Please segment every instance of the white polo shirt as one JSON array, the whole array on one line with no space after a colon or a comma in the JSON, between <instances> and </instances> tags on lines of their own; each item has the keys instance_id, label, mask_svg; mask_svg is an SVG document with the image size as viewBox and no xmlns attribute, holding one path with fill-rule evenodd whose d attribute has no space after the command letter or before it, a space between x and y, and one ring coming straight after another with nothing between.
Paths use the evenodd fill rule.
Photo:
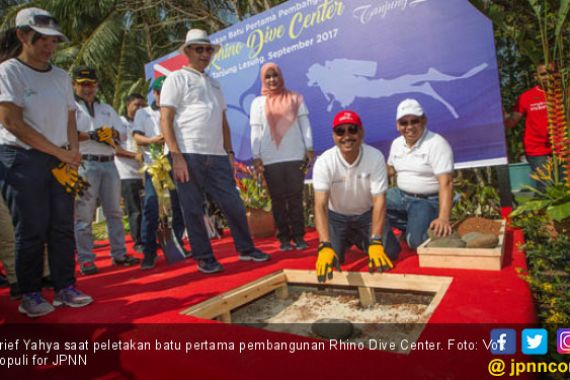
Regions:
<instances>
[{"instance_id":1,"label":"white polo shirt","mask_svg":"<svg viewBox=\"0 0 570 380\"><path fill-rule=\"evenodd\" d=\"M417 194L431 194L438 193L439 189L439 184L437 176L444 174L453 172L454 162L452 149L446 140L440 135L430 131L426 128L423 135L411 148L407 146L403 136L398 137L392 143L388 160L388 165L393 166L396 172L397 182L397 187L406 192Z\"/></svg>"},{"instance_id":2,"label":"white polo shirt","mask_svg":"<svg viewBox=\"0 0 570 380\"><path fill-rule=\"evenodd\" d=\"M150 138L161 134L160 123L160 109L153 109L151 105L138 110L135 115L134 124L134 131L138 132ZM143 149L145 163L151 163L152 161L149 145L140 147ZM163 151L166 155L168 152L168 148L165 143L163 146Z\"/></svg>"},{"instance_id":3,"label":"white polo shirt","mask_svg":"<svg viewBox=\"0 0 570 380\"><path fill-rule=\"evenodd\" d=\"M89 132L105 126L121 131L124 124L116 112L110 105L96 101L94 103L94 118L90 115L85 102L81 100L76 100L77 110L77 130L81 132ZM100 143L93 140L80 141L80 151L82 155L91 154L89 155L110 156L115 155L112 147L104 143Z\"/></svg>"},{"instance_id":4,"label":"white polo shirt","mask_svg":"<svg viewBox=\"0 0 570 380\"><path fill-rule=\"evenodd\" d=\"M282 140L278 149L272 138L265 111L266 97L261 96L254 99L251 106L250 116L251 134L251 145L253 158L260 158L265 165L282 162L295 161L303 160L305 155L306 150L313 150L313 145L311 128L308 116L308 110L304 101L300 104L296 120L287 131Z\"/></svg>"},{"instance_id":5,"label":"white polo shirt","mask_svg":"<svg viewBox=\"0 0 570 380\"><path fill-rule=\"evenodd\" d=\"M360 154L353 164L349 166L336 146L326 151L316 159L313 171L313 186L315 191L329 192L329 210L345 215L360 215L370 210L373 204L371 197L384 193L388 187L385 159L380 151L363 143Z\"/></svg>"},{"instance_id":6,"label":"white polo shirt","mask_svg":"<svg viewBox=\"0 0 570 380\"><path fill-rule=\"evenodd\" d=\"M206 74L190 68L185 67L168 75L162 87L160 105L176 109L176 114L174 120L174 131L177 142L182 153L191 153L215 155L226 155L223 144L223 134L222 127L223 113L226 109L226 105L221 87L217 81Z\"/></svg>"},{"instance_id":7,"label":"white polo shirt","mask_svg":"<svg viewBox=\"0 0 570 380\"><path fill-rule=\"evenodd\" d=\"M61 147L68 143L67 131L69 112L76 109L70 78L66 72L59 68L52 66L46 71L40 71L25 64L16 59L10 59L0 64L0 103L11 103L23 109L23 119L28 125L55 145ZM14 145L27 149L31 147L19 140L0 124L0 144Z\"/></svg>"},{"instance_id":8,"label":"white polo shirt","mask_svg":"<svg viewBox=\"0 0 570 380\"><path fill-rule=\"evenodd\" d=\"M143 174L139 172L142 167L141 163L134 159L123 157L115 156L114 161L121 179L141 179ZM131 152L137 152L138 150L132 134L133 130L133 122L128 120L125 116L120 116L123 123L123 128L120 132L121 140L120 146L124 149Z\"/></svg>"}]
</instances>

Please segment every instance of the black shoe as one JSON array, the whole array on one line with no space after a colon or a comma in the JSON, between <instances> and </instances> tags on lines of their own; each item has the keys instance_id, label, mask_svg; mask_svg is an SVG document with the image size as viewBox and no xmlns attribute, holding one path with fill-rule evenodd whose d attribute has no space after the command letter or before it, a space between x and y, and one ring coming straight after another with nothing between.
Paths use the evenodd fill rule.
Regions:
<instances>
[{"instance_id":1,"label":"black shoe","mask_svg":"<svg viewBox=\"0 0 570 380\"><path fill-rule=\"evenodd\" d=\"M293 247L289 241L281 241L280 246L280 251L290 251L294 248Z\"/></svg>"},{"instance_id":2,"label":"black shoe","mask_svg":"<svg viewBox=\"0 0 570 380\"><path fill-rule=\"evenodd\" d=\"M152 254L145 254L141 266L141 270L149 270L155 267L157 259L157 257L156 253Z\"/></svg>"},{"instance_id":3,"label":"black shoe","mask_svg":"<svg viewBox=\"0 0 570 380\"><path fill-rule=\"evenodd\" d=\"M51 276L43 276L41 280L41 284L42 288L47 289L53 289L54 287L54 285Z\"/></svg>"},{"instance_id":4,"label":"black shoe","mask_svg":"<svg viewBox=\"0 0 570 380\"><path fill-rule=\"evenodd\" d=\"M15 283L10 284L10 291L9 295L11 300L19 300L23 297L22 296L18 283L17 282Z\"/></svg>"},{"instance_id":5,"label":"black shoe","mask_svg":"<svg viewBox=\"0 0 570 380\"><path fill-rule=\"evenodd\" d=\"M83 262L79 264L80 266L80 272L84 275L90 275L98 273L98 269L94 262L90 261L86 261L88 262Z\"/></svg>"},{"instance_id":6,"label":"black shoe","mask_svg":"<svg viewBox=\"0 0 570 380\"><path fill-rule=\"evenodd\" d=\"M223 266L214 258L210 258L210 259L199 260L197 266L198 264L198 270L203 273L210 274L211 274L224 271L223 270Z\"/></svg>"},{"instance_id":7,"label":"black shoe","mask_svg":"<svg viewBox=\"0 0 570 380\"><path fill-rule=\"evenodd\" d=\"M267 261L270 259L270 255L267 254L255 248L253 250L245 252L240 252L239 255L240 260L245 261L249 261L262 262Z\"/></svg>"},{"instance_id":8,"label":"black shoe","mask_svg":"<svg viewBox=\"0 0 570 380\"><path fill-rule=\"evenodd\" d=\"M308 244L306 242L302 237L298 238L294 238L295 249L298 250L303 250L308 248Z\"/></svg>"},{"instance_id":9,"label":"black shoe","mask_svg":"<svg viewBox=\"0 0 570 380\"><path fill-rule=\"evenodd\" d=\"M114 258L112 260L113 265L122 266L127 266L125 267L136 265L141 261L137 258L126 254L122 258L118 259Z\"/></svg>"},{"instance_id":10,"label":"black shoe","mask_svg":"<svg viewBox=\"0 0 570 380\"><path fill-rule=\"evenodd\" d=\"M144 245L142 244L137 244L135 245L134 246L134 250L139 253L143 253Z\"/></svg>"},{"instance_id":11,"label":"black shoe","mask_svg":"<svg viewBox=\"0 0 570 380\"><path fill-rule=\"evenodd\" d=\"M2 274L0 274L0 287L8 287L9 285L9 283L6 276Z\"/></svg>"}]
</instances>

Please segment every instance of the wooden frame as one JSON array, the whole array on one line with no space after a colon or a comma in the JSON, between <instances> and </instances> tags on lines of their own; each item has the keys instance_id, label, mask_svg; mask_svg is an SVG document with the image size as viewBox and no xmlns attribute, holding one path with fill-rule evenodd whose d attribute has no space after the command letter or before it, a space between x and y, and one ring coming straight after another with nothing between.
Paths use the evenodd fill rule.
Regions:
<instances>
[{"instance_id":1,"label":"wooden frame","mask_svg":"<svg viewBox=\"0 0 570 380\"><path fill-rule=\"evenodd\" d=\"M419 263L420 267L452 268L463 269L493 270L500 271L502 268L504 253L504 243L506 228L506 220L497 220L501 225L498 245L494 248L457 248L427 247L432 239L428 239L417 248L417 252L419 257Z\"/></svg>"},{"instance_id":2,"label":"wooden frame","mask_svg":"<svg viewBox=\"0 0 570 380\"><path fill-rule=\"evenodd\" d=\"M289 284L306 285L318 285L315 271L284 269L207 300L182 311L181 314L207 319L217 319L226 323L231 323L231 311L274 291L279 298L286 298L288 293L287 288ZM451 277L381 273L349 272L335 272L334 277L322 286L348 286L358 288L360 299L363 306L367 306L376 302L374 289L382 289L416 291L435 293L434 297L423 314L431 315L440 302L452 281Z\"/></svg>"}]
</instances>

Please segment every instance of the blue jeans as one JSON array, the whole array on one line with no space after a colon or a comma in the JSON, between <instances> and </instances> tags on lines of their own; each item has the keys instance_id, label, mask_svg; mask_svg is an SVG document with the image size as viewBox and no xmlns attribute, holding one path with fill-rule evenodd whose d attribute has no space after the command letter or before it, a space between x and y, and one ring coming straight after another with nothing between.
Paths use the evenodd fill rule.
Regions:
<instances>
[{"instance_id":1,"label":"blue jeans","mask_svg":"<svg viewBox=\"0 0 570 380\"><path fill-rule=\"evenodd\" d=\"M389 226L397 228L405 233L406 240L410 249L415 249L424 242L428 238L427 231L431 222L437 218L439 210L439 199L437 195L426 199L409 196L405 194L397 188L390 188L387 192L386 200L387 206L387 218ZM388 234L393 235L391 227Z\"/></svg>"},{"instance_id":2,"label":"blue jeans","mask_svg":"<svg viewBox=\"0 0 570 380\"><path fill-rule=\"evenodd\" d=\"M51 173L51 169L57 166L59 162L55 157L33 149L28 150L6 145L0 145L0 189L11 214L15 236L15 268L18 284L22 293L41 291L41 280L44 270L44 251L47 244L50 272L56 291L75 283L75 244L73 230L73 197L65 191L64 187L58 183Z\"/></svg>"},{"instance_id":3,"label":"blue jeans","mask_svg":"<svg viewBox=\"0 0 570 380\"><path fill-rule=\"evenodd\" d=\"M143 252L148 255L156 254L158 246L156 238L156 232L158 227L159 215L159 209L158 198L149 173L145 173L145 182L144 187L145 193L142 219L141 226L141 236L144 247ZM172 229L176 238L182 247L182 240L185 228L182 214L176 190L171 190L170 195L172 214Z\"/></svg>"},{"instance_id":4,"label":"blue jeans","mask_svg":"<svg viewBox=\"0 0 570 380\"><path fill-rule=\"evenodd\" d=\"M192 154L183 154L189 172L190 180L184 184L175 180L177 190L194 259L199 260L213 258L213 252L204 222L204 208L205 194L206 192L220 209L228 222L234 241L236 250L240 252L254 250L254 245L248 227L243 203L241 199L234 180L231 167L227 156Z\"/></svg>"},{"instance_id":5,"label":"blue jeans","mask_svg":"<svg viewBox=\"0 0 570 380\"><path fill-rule=\"evenodd\" d=\"M116 259L121 259L126 255L124 229L122 219L123 214L120 207L121 189L121 183L114 161L103 162L83 161L83 166L79 170L79 174L85 177L91 185L80 199L76 200L75 209L75 234L79 263L94 261L96 256L92 251L93 246L92 223L98 200L99 198L107 224L107 228L111 250L111 256Z\"/></svg>"},{"instance_id":6,"label":"blue jeans","mask_svg":"<svg viewBox=\"0 0 570 380\"><path fill-rule=\"evenodd\" d=\"M332 247L339 259L340 264L344 264L344 259L345 251L353 245L366 252L369 244L371 224L372 224L371 211L368 211L360 215L345 215L334 212L328 209L329 227L329 233ZM388 227L386 222L384 228L382 235L383 244L386 253L391 260L397 259L400 251L400 246L394 235L388 233Z\"/></svg>"}]
</instances>

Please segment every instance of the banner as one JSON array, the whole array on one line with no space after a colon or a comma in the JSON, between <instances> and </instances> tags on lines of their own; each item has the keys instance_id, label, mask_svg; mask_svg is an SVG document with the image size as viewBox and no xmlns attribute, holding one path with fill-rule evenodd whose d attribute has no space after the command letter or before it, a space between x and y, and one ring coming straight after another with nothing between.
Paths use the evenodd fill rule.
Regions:
<instances>
[{"instance_id":1,"label":"banner","mask_svg":"<svg viewBox=\"0 0 570 380\"><path fill-rule=\"evenodd\" d=\"M466 0L301 0L289 1L212 35L213 42L223 46L213 58L207 72L221 83L228 106L227 114L232 132L232 139L237 158L243 161L251 158L249 116L251 102L260 92L259 71L264 62L274 61L281 66L287 87L302 94L309 109L316 154L332 147L332 118L341 109L352 109L361 115L365 129L365 142L382 150L387 158L392 140L398 136L395 117L397 105L406 98L415 98L423 105L428 119L428 128L444 136L453 148L457 168L503 164L507 163L498 72L496 60L492 23ZM166 75L187 63L186 57L174 52L146 65L147 78Z\"/></svg>"}]
</instances>

